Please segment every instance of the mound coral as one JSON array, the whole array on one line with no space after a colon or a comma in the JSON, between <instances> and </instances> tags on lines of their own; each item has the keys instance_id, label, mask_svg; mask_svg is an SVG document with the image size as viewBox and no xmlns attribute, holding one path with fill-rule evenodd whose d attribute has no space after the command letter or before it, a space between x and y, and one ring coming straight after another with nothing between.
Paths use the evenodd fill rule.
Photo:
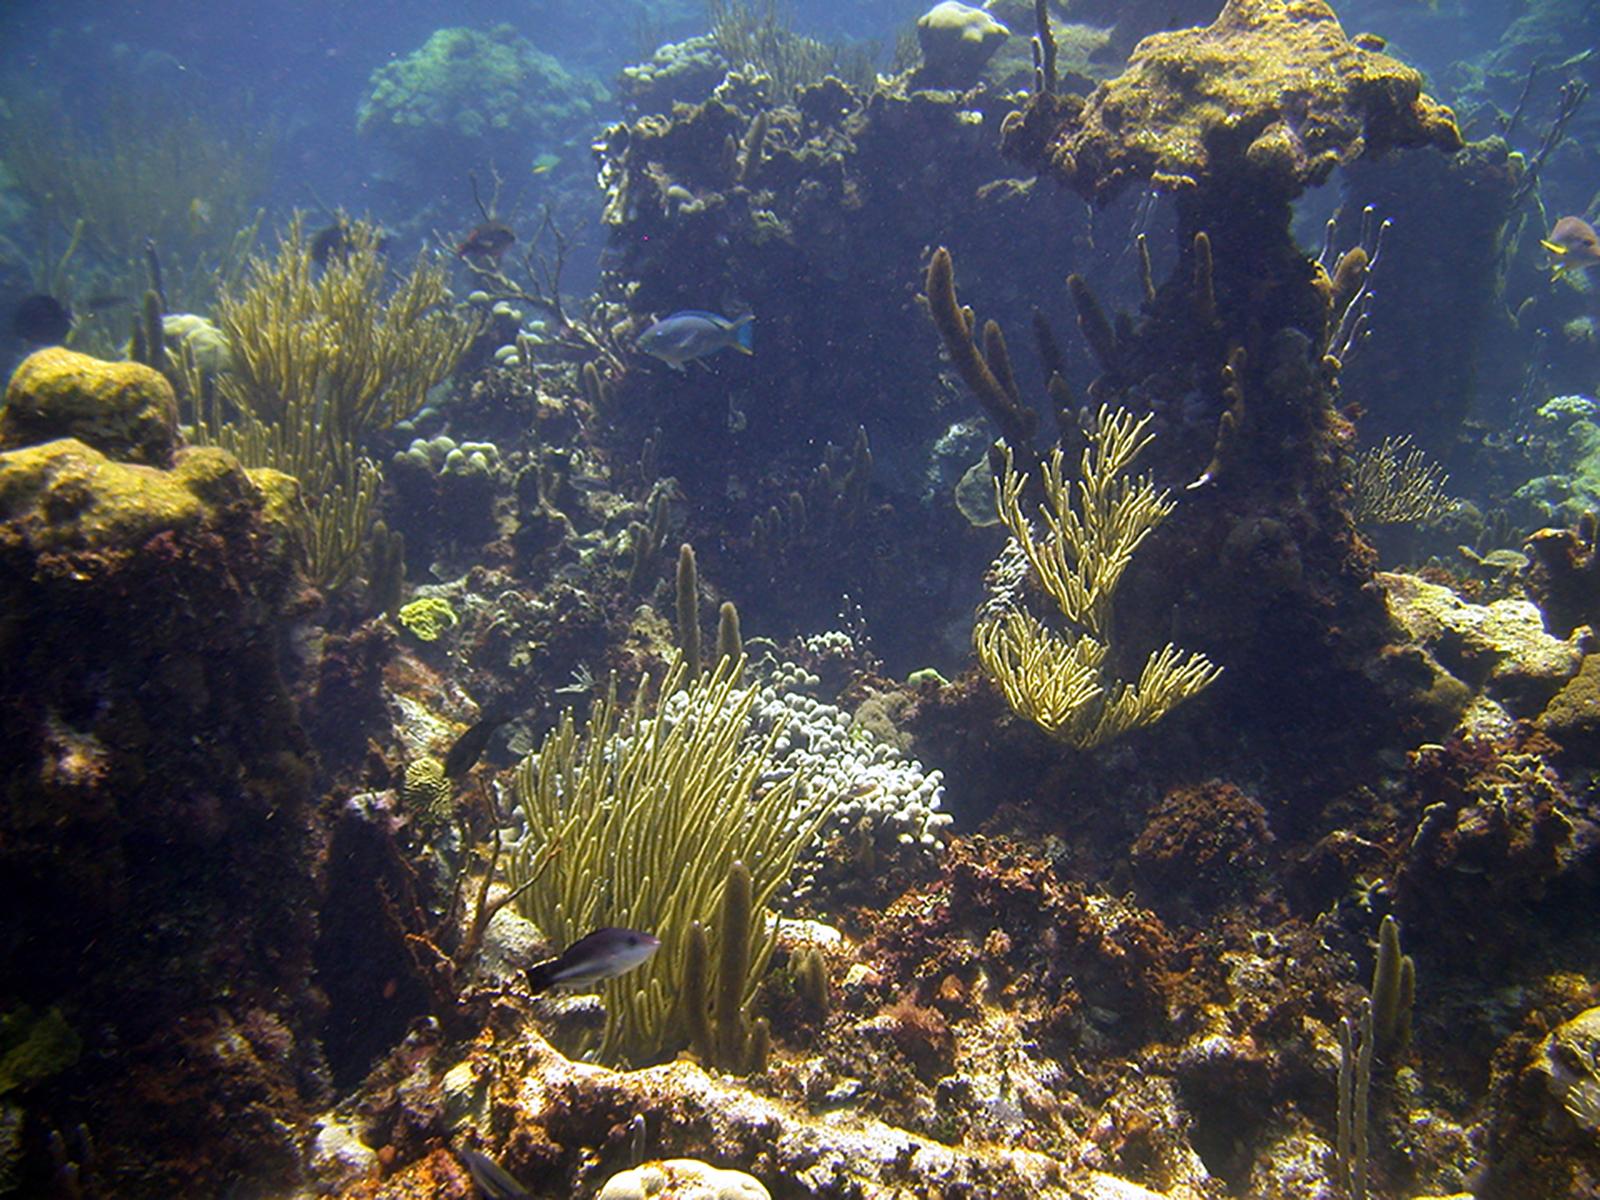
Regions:
<instances>
[{"instance_id":1,"label":"mound coral","mask_svg":"<svg viewBox=\"0 0 1600 1200\"><path fill-rule=\"evenodd\" d=\"M508 25L500 25L486 33L463 27L437 29L418 50L375 71L358 112L358 131L407 161L426 166L432 176L442 163L494 159L504 164L530 157L529 147L551 138L552 130L583 125L607 91L596 81L567 72L557 59L540 51Z\"/></svg>"},{"instance_id":2,"label":"mound coral","mask_svg":"<svg viewBox=\"0 0 1600 1200\"><path fill-rule=\"evenodd\" d=\"M744 1172L719 1169L695 1159L673 1159L648 1163L613 1176L601 1189L598 1200L735 1200L770 1200L770 1194L760 1182Z\"/></svg>"},{"instance_id":3,"label":"mound coral","mask_svg":"<svg viewBox=\"0 0 1600 1200\"><path fill-rule=\"evenodd\" d=\"M178 448L172 391L154 372L53 351L19 371L8 392L9 436L50 439L0 450L0 634L0 708L8 714L0 756L7 797L0 807L0 905L8 915L0 946L0 1010L27 995L59 1006L84 1046L75 1064L61 1030L51 1037L61 1082L27 1097L26 1121L41 1128L93 1128L94 1161L82 1158L85 1186L106 1194L213 1193L246 1168L288 1186L302 1101L317 1085L304 1038L314 1023L308 929L314 899L308 768L277 658L278 633L296 589L296 531L285 510L293 482L267 472L251 473L220 448ZM192 1125L192 1113L209 1109L239 1114L213 1142ZM153 447L170 453L170 468L114 457L155 457ZM107 432L98 448L79 439Z\"/></svg>"},{"instance_id":4,"label":"mound coral","mask_svg":"<svg viewBox=\"0 0 1600 1200\"><path fill-rule=\"evenodd\" d=\"M56 438L71 437L123 461L159 467L169 466L176 443L177 403L171 387L159 373L138 363L104 361L57 346L35 352L19 366L6 390L4 407L0 409L0 450L32 445Z\"/></svg>"}]
</instances>

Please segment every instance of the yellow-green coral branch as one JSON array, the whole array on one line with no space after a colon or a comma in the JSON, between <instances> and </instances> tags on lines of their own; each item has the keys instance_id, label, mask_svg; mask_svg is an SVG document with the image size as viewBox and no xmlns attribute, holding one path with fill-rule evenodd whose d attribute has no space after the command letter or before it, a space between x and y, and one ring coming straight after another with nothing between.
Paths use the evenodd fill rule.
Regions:
<instances>
[{"instance_id":1,"label":"yellow-green coral branch","mask_svg":"<svg viewBox=\"0 0 1600 1200\"><path fill-rule=\"evenodd\" d=\"M1165 491L1158 491L1147 476L1131 480L1125 473L1151 439L1146 430L1151 418L1102 407L1089 445L1083 453L1076 483L1078 504L1073 503L1073 482L1063 478L1063 453L1058 446L1043 469L1043 486L1047 503L1039 511L1046 533L1038 540L1020 505L1026 477L1013 471L1010 449L1005 449L1005 467L995 486L1000 517L1018 542L1040 582L1073 625L1099 637L1108 636L1111 599L1130 560L1146 536L1169 515L1173 507Z\"/></svg>"},{"instance_id":2,"label":"yellow-green coral branch","mask_svg":"<svg viewBox=\"0 0 1600 1200\"><path fill-rule=\"evenodd\" d=\"M1132 729L1152 723L1214 681L1221 671L1202 655L1185 653L1169 644L1149 656L1136 684L1107 679L1113 597L1125 571L1144 539L1172 512L1172 502L1148 477L1130 478L1128 471L1151 437L1145 431L1150 419L1103 407L1098 415L1076 482L1064 478L1059 447L1044 466L1042 485L1047 501L1040 511L1044 532L1039 536L1022 511L1021 498L1027 482L1006 451L996 489L999 512L1046 592L1054 599L1071 628L1063 637L1028 613L1012 607L980 620L973 633L979 662L1017 713L1035 722L1050 736L1080 749L1092 749Z\"/></svg>"},{"instance_id":3,"label":"yellow-green coral branch","mask_svg":"<svg viewBox=\"0 0 1600 1200\"><path fill-rule=\"evenodd\" d=\"M640 1065L687 1045L689 1021L681 1006L691 927L697 922L720 938L717 916L731 863L741 860L751 872L754 901L743 994L748 1001L772 953L777 929L766 913L798 854L816 834L833 806L833 798L808 796L798 775L768 779L779 727L756 739L749 732L756 689L740 685L744 659L722 661L691 684L681 659L669 670L649 701L644 687L629 707L619 705L613 684L591 714L581 735L570 711L519 771L516 787L529 834L509 861L510 883L522 887L540 853L559 847L549 871L521 895L516 906L554 943L565 946L601 926L635 927L660 937L662 948L647 965L604 986L607 1025L596 1055L603 1063ZM723 952L712 944L713 962Z\"/></svg>"}]
</instances>

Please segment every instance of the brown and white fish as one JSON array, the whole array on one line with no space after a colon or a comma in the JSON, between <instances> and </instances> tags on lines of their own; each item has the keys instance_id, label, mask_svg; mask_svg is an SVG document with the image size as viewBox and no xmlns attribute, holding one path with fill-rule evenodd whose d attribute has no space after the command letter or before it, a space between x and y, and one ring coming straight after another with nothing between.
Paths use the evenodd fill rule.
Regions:
<instances>
[{"instance_id":1,"label":"brown and white fish","mask_svg":"<svg viewBox=\"0 0 1600 1200\"><path fill-rule=\"evenodd\" d=\"M1557 221L1548 238L1541 239L1541 244L1554 258L1552 265L1552 279L1559 279L1600 266L1600 234L1587 222L1577 216L1564 216Z\"/></svg>"}]
</instances>

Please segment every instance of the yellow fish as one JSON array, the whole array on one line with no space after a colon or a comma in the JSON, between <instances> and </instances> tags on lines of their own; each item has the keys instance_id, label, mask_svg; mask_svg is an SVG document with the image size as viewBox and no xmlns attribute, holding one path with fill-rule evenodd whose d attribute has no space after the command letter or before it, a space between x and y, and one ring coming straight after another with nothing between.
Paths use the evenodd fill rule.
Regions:
<instances>
[{"instance_id":1,"label":"yellow fish","mask_svg":"<svg viewBox=\"0 0 1600 1200\"><path fill-rule=\"evenodd\" d=\"M1600 264L1600 237L1592 226L1578 216L1564 216L1557 221L1548 238L1541 239L1541 245L1554 256L1551 266L1553 279L1569 278L1570 282L1581 287L1588 283L1580 274Z\"/></svg>"},{"instance_id":2,"label":"yellow fish","mask_svg":"<svg viewBox=\"0 0 1600 1200\"><path fill-rule=\"evenodd\" d=\"M550 172L560 161L560 157L552 153L547 152L537 156L532 162L531 173L536 176Z\"/></svg>"}]
</instances>

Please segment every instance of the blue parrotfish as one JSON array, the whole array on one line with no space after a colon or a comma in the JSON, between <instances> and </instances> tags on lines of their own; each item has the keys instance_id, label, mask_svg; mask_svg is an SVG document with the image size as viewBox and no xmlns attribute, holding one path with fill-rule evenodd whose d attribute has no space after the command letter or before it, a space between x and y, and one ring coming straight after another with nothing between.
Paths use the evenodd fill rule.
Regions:
<instances>
[{"instance_id":1,"label":"blue parrotfish","mask_svg":"<svg viewBox=\"0 0 1600 1200\"><path fill-rule=\"evenodd\" d=\"M592 932L571 945L558 956L534 965L526 971L528 983L535 994L556 986L583 988L626 973L644 964L656 953L660 945L659 939L649 933L617 927L605 927Z\"/></svg>"},{"instance_id":2,"label":"blue parrotfish","mask_svg":"<svg viewBox=\"0 0 1600 1200\"><path fill-rule=\"evenodd\" d=\"M730 347L744 354L753 354L753 316L748 314L733 320L705 311L683 310L657 321L641 333L636 341L639 349L665 362L674 369L682 372L685 363Z\"/></svg>"}]
</instances>

